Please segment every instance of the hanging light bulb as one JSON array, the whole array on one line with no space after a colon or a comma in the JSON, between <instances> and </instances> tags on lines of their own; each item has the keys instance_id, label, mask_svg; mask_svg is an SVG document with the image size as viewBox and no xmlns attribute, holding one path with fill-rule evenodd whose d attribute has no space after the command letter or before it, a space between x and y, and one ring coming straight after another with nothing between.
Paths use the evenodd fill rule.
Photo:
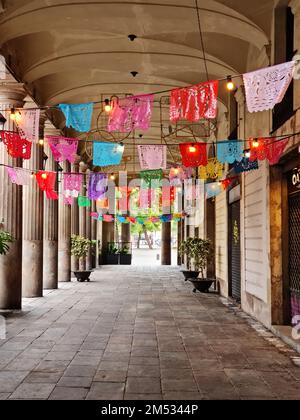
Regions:
<instances>
[{"instance_id":1,"label":"hanging light bulb","mask_svg":"<svg viewBox=\"0 0 300 420\"><path fill-rule=\"evenodd\" d=\"M254 148L258 148L260 145L259 141L258 140L254 140L252 143L252 147Z\"/></svg>"},{"instance_id":2,"label":"hanging light bulb","mask_svg":"<svg viewBox=\"0 0 300 420\"><path fill-rule=\"evenodd\" d=\"M31 173L30 177L32 180L35 176L35 174L33 173Z\"/></svg>"},{"instance_id":3,"label":"hanging light bulb","mask_svg":"<svg viewBox=\"0 0 300 420\"><path fill-rule=\"evenodd\" d=\"M191 145L189 148L189 152L191 153L195 153L197 149L196 148L194 145Z\"/></svg>"},{"instance_id":4,"label":"hanging light bulb","mask_svg":"<svg viewBox=\"0 0 300 420\"><path fill-rule=\"evenodd\" d=\"M47 179L47 175L48 174L44 173L41 175L42 179L46 180Z\"/></svg>"},{"instance_id":5,"label":"hanging light bulb","mask_svg":"<svg viewBox=\"0 0 300 420\"><path fill-rule=\"evenodd\" d=\"M10 118L13 122L14 121L16 120L16 113L14 108L11 109Z\"/></svg>"},{"instance_id":6,"label":"hanging light bulb","mask_svg":"<svg viewBox=\"0 0 300 420\"><path fill-rule=\"evenodd\" d=\"M110 177L110 180L114 181L116 178L114 174L113 173Z\"/></svg>"},{"instance_id":7,"label":"hanging light bulb","mask_svg":"<svg viewBox=\"0 0 300 420\"><path fill-rule=\"evenodd\" d=\"M21 120L22 118L22 116L20 112L19 110L15 115L15 119L18 124Z\"/></svg>"},{"instance_id":8,"label":"hanging light bulb","mask_svg":"<svg viewBox=\"0 0 300 420\"><path fill-rule=\"evenodd\" d=\"M178 175L177 174L179 173L179 169L177 168L174 169L174 174Z\"/></svg>"},{"instance_id":9,"label":"hanging light bulb","mask_svg":"<svg viewBox=\"0 0 300 420\"><path fill-rule=\"evenodd\" d=\"M39 140L39 145L42 146L44 145L44 140L42 139Z\"/></svg>"},{"instance_id":10,"label":"hanging light bulb","mask_svg":"<svg viewBox=\"0 0 300 420\"><path fill-rule=\"evenodd\" d=\"M227 79L226 87L228 91L233 91L235 87L235 85L232 80L232 77L230 76L228 76Z\"/></svg>"},{"instance_id":11,"label":"hanging light bulb","mask_svg":"<svg viewBox=\"0 0 300 420\"><path fill-rule=\"evenodd\" d=\"M112 109L112 107L109 99L105 99L105 104L104 106L105 112L110 113Z\"/></svg>"},{"instance_id":12,"label":"hanging light bulb","mask_svg":"<svg viewBox=\"0 0 300 420\"><path fill-rule=\"evenodd\" d=\"M245 158L249 158L248 159L251 157L251 153L250 150L246 150L245 153Z\"/></svg>"}]
</instances>

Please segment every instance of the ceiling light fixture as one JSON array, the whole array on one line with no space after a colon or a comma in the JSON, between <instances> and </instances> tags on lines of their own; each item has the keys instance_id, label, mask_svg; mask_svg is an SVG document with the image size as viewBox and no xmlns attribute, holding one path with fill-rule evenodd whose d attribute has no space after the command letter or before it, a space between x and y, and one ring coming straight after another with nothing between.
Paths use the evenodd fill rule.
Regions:
<instances>
[{"instance_id":1,"label":"ceiling light fixture","mask_svg":"<svg viewBox=\"0 0 300 420\"><path fill-rule=\"evenodd\" d=\"M191 153L195 153L197 149L196 148L194 145L191 145L189 148L189 152Z\"/></svg>"},{"instance_id":2,"label":"ceiling light fixture","mask_svg":"<svg viewBox=\"0 0 300 420\"><path fill-rule=\"evenodd\" d=\"M111 112L112 108L111 104L109 99L105 99L104 103L105 102L104 108L106 113L107 111L107 113Z\"/></svg>"},{"instance_id":3,"label":"ceiling light fixture","mask_svg":"<svg viewBox=\"0 0 300 420\"><path fill-rule=\"evenodd\" d=\"M228 91L233 91L235 87L235 85L232 80L232 77L231 76L227 76L227 82L226 87Z\"/></svg>"},{"instance_id":4,"label":"ceiling light fixture","mask_svg":"<svg viewBox=\"0 0 300 420\"><path fill-rule=\"evenodd\" d=\"M134 34L130 34L129 36L128 34L128 37L131 42L136 41L134 40L138 37Z\"/></svg>"},{"instance_id":5,"label":"ceiling light fixture","mask_svg":"<svg viewBox=\"0 0 300 420\"><path fill-rule=\"evenodd\" d=\"M245 153L245 158L249 159L251 157L251 153L250 150L246 150Z\"/></svg>"},{"instance_id":6,"label":"ceiling light fixture","mask_svg":"<svg viewBox=\"0 0 300 420\"><path fill-rule=\"evenodd\" d=\"M14 108L11 109L10 118L13 122L14 121L16 120L16 113Z\"/></svg>"},{"instance_id":7,"label":"ceiling light fixture","mask_svg":"<svg viewBox=\"0 0 300 420\"><path fill-rule=\"evenodd\" d=\"M134 78L139 74L137 71L132 71L131 74Z\"/></svg>"}]
</instances>

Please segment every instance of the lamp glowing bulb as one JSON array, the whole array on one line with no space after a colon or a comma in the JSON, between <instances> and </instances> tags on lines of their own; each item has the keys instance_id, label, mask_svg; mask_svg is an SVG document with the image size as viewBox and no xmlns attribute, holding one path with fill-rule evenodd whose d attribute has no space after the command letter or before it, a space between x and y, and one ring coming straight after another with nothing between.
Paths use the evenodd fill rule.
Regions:
<instances>
[{"instance_id":1,"label":"lamp glowing bulb","mask_svg":"<svg viewBox=\"0 0 300 420\"><path fill-rule=\"evenodd\" d=\"M22 116L20 112L19 112L18 111L15 115L15 119L18 124L21 120L22 118Z\"/></svg>"},{"instance_id":2,"label":"lamp glowing bulb","mask_svg":"<svg viewBox=\"0 0 300 420\"><path fill-rule=\"evenodd\" d=\"M114 174L113 173L110 177L110 180L114 181L116 178Z\"/></svg>"},{"instance_id":3,"label":"lamp glowing bulb","mask_svg":"<svg viewBox=\"0 0 300 420\"><path fill-rule=\"evenodd\" d=\"M174 174L178 175L177 174L179 173L179 169L177 168L174 169Z\"/></svg>"},{"instance_id":4,"label":"lamp glowing bulb","mask_svg":"<svg viewBox=\"0 0 300 420\"><path fill-rule=\"evenodd\" d=\"M30 176L31 180L32 179L36 176L35 175L33 172Z\"/></svg>"},{"instance_id":5,"label":"lamp glowing bulb","mask_svg":"<svg viewBox=\"0 0 300 420\"><path fill-rule=\"evenodd\" d=\"M39 145L42 146L44 145L44 140L42 139L39 140Z\"/></svg>"},{"instance_id":6,"label":"lamp glowing bulb","mask_svg":"<svg viewBox=\"0 0 300 420\"><path fill-rule=\"evenodd\" d=\"M45 173L41 175L42 179L46 180L47 178L47 174Z\"/></svg>"},{"instance_id":7,"label":"lamp glowing bulb","mask_svg":"<svg viewBox=\"0 0 300 420\"><path fill-rule=\"evenodd\" d=\"M112 107L110 103L110 100L109 99L105 99L104 103L105 102L104 108L105 112L110 113L112 109Z\"/></svg>"},{"instance_id":8,"label":"lamp glowing bulb","mask_svg":"<svg viewBox=\"0 0 300 420\"><path fill-rule=\"evenodd\" d=\"M11 120L14 121L16 120L16 116L15 109L12 108L11 110L10 117Z\"/></svg>"},{"instance_id":9,"label":"lamp glowing bulb","mask_svg":"<svg viewBox=\"0 0 300 420\"><path fill-rule=\"evenodd\" d=\"M252 143L252 147L254 148L258 148L260 144L258 140L254 140Z\"/></svg>"},{"instance_id":10,"label":"lamp glowing bulb","mask_svg":"<svg viewBox=\"0 0 300 420\"><path fill-rule=\"evenodd\" d=\"M226 87L228 91L233 91L235 87L235 85L232 80L232 77L230 76L228 76L227 79Z\"/></svg>"},{"instance_id":11,"label":"lamp glowing bulb","mask_svg":"<svg viewBox=\"0 0 300 420\"><path fill-rule=\"evenodd\" d=\"M195 153L197 149L195 149L197 148L193 145L189 147L189 152L191 153Z\"/></svg>"},{"instance_id":12,"label":"lamp glowing bulb","mask_svg":"<svg viewBox=\"0 0 300 420\"><path fill-rule=\"evenodd\" d=\"M245 157L249 159L251 157L251 153L250 150L246 150L248 151L245 151Z\"/></svg>"}]
</instances>

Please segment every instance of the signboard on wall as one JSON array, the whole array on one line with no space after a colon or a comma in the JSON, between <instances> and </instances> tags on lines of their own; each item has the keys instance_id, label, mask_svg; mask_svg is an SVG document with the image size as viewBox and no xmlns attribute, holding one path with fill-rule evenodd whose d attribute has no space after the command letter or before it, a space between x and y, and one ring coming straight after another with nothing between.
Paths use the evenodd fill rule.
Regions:
<instances>
[{"instance_id":1,"label":"signboard on wall","mask_svg":"<svg viewBox=\"0 0 300 420\"><path fill-rule=\"evenodd\" d=\"M288 173L287 178L288 176L288 190L289 194L294 194L299 192L300 194L300 167L296 168L292 171Z\"/></svg>"}]
</instances>

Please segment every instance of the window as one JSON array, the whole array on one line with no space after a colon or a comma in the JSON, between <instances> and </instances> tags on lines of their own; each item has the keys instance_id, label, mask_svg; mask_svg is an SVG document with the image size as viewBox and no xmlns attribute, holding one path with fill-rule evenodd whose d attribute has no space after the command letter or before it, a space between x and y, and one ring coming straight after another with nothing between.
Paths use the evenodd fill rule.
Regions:
<instances>
[{"instance_id":1,"label":"window","mask_svg":"<svg viewBox=\"0 0 300 420\"><path fill-rule=\"evenodd\" d=\"M275 10L275 64L278 64L292 60L295 54L294 47L294 16L290 7L280 7ZM276 105L273 111L273 132L279 128L289 119L294 115L294 84L293 80L283 100L280 104Z\"/></svg>"}]
</instances>

